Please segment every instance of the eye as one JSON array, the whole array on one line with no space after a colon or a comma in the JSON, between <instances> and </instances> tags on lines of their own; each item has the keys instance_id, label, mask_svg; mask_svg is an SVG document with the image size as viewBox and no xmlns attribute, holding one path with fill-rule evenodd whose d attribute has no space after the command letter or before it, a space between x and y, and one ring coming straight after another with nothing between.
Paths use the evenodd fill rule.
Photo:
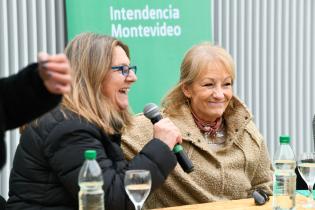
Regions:
<instances>
[{"instance_id":1,"label":"eye","mask_svg":"<svg viewBox=\"0 0 315 210\"><path fill-rule=\"evenodd\" d=\"M128 75L129 73L129 66L122 66L122 69L121 70L123 75Z\"/></svg>"},{"instance_id":2,"label":"eye","mask_svg":"<svg viewBox=\"0 0 315 210\"><path fill-rule=\"evenodd\" d=\"M214 83L207 83L202 86L209 87L213 87L214 85Z\"/></svg>"},{"instance_id":3,"label":"eye","mask_svg":"<svg viewBox=\"0 0 315 210\"><path fill-rule=\"evenodd\" d=\"M233 84L231 82L228 82L224 83L224 86L231 86Z\"/></svg>"}]
</instances>

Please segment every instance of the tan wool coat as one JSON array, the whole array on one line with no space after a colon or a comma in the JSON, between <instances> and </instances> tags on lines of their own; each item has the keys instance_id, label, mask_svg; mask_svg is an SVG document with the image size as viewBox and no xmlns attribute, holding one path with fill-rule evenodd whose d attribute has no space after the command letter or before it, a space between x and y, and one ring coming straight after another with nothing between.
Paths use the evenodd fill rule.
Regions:
<instances>
[{"instance_id":1,"label":"tan wool coat","mask_svg":"<svg viewBox=\"0 0 315 210\"><path fill-rule=\"evenodd\" d=\"M196 126L188 107L184 105L181 108L184 114L180 117L170 118L180 130L183 138L182 146L194 165L194 171L188 174L185 173L178 164L175 169L169 176L164 184L150 196L146 202L146 208L156 208L225 200L239 199L251 197L252 190L258 188L263 188L268 194L272 194L272 175L273 171L267 148L262 136L252 120L252 116L244 104L238 98L233 97L232 102L233 106L229 105L223 116L225 121L226 129L226 140L224 146L217 150L211 149L207 141ZM122 141L122 146L127 159L131 159L153 136L153 131L151 122L144 115L140 114L135 117L134 126L124 134Z\"/></svg>"}]
</instances>

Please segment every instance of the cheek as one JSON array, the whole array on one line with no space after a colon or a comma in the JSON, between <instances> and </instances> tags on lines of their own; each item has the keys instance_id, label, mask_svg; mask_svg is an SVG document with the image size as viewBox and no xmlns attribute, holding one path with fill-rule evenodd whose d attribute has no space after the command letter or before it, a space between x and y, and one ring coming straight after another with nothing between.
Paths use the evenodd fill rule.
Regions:
<instances>
[{"instance_id":1,"label":"cheek","mask_svg":"<svg viewBox=\"0 0 315 210\"><path fill-rule=\"evenodd\" d=\"M108 88L108 83L103 83L102 86L101 90L103 95L105 96L109 96L110 90L109 86Z\"/></svg>"},{"instance_id":2,"label":"cheek","mask_svg":"<svg viewBox=\"0 0 315 210\"><path fill-rule=\"evenodd\" d=\"M210 100L212 96L212 92L210 91L202 91L204 92L200 92L199 94L196 94L196 96L200 102L206 102Z\"/></svg>"},{"instance_id":3,"label":"cheek","mask_svg":"<svg viewBox=\"0 0 315 210\"><path fill-rule=\"evenodd\" d=\"M117 86L113 80L107 80L102 84L102 88L101 90L103 95L108 98L112 98L115 94L115 93L117 90Z\"/></svg>"},{"instance_id":4,"label":"cheek","mask_svg":"<svg viewBox=\"0 0 315 210\"><path fill-rule=\"evenodd\" d=\"M226 95L229 101L232 99L233 95L233 90L231 89L227 91Z\"/></svg>"},{"instance_id":5,"label":"cheek","mask_svg":"<svg viewBox=\"0 0 315 210\"><path fill-rule=\"evenodd\" d=\"M209 100L211 96L212 95L208 92L200 92L202 91L198 92L192 93L192 99L191 99L195 106L204 106L204 104L206 104Z\"/></svg>"}]
</instances>

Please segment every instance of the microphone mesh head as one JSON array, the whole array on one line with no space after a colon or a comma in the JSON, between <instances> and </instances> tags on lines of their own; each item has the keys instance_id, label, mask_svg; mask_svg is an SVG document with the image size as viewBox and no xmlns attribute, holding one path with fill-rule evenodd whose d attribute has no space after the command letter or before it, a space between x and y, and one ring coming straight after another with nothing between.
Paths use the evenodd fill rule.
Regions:
<instances>
[{"instance_id":1,"label":"microphone mesh head","mask_svg":"<svg viewBox=\"0 0 315 210\"><path fill-rule=\"evenodd\" d=\"M151 119L157 116L158 115L160 115L160 111L158 106L156 104L152 103L147 103L149 104L145 105L143 112L146 117L150 119Z\"/></svg>"}]
</instances>

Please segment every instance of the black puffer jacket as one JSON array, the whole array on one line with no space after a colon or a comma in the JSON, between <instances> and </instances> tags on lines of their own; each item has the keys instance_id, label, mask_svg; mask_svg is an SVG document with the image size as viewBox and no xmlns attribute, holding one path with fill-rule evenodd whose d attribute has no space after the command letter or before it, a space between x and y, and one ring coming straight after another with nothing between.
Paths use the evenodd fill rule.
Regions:
<instances>
[{"instance_id":1,"label":"black puffer jacket","mask_svg":"<svg viewBox=\"0 0 315 210\"><path fill-rule=\"evenodd\" d=\"M129 162L125 160L123 153L120 147L121 135L106 135L102 130L90 123L80 118L75 114L58 108L45 115L37 122L25 130L21 136L21 140L15 155L13 168L11 172L10 181L9 199L7 205L7 209L21 209L25 210L30 209L34 210L39 209L43 210L62 209L78 209L78 177L79 171L84 161L83 153L87 149L95 149L97 152L97 160L103 172L104 181L105 205L105 210L119 210L134 209L133 205L124 190L124 172L129 169L145 169L150 170L152 178L152 191L160 186L177 163L175 155L171 151L166 144L157 139L151 140L134 159Z\"/></svg>"},{"instance_id":2,"label":"black puffer jacket","mask_svg":"<svg viewBox=\"0 0 315 210\"><path fill-rule=\"evenodd\" d=\"M15 128L24 124L32 120L55 107L61 100L63 96L59 95L51 94L45 87L41 78L40 77L37 69L39 64L35 63L29 65L16 74L9 77L0 79L0 170L5 163L6 153L4 139L4 131Z\"/></svg>"}]
</instances>

